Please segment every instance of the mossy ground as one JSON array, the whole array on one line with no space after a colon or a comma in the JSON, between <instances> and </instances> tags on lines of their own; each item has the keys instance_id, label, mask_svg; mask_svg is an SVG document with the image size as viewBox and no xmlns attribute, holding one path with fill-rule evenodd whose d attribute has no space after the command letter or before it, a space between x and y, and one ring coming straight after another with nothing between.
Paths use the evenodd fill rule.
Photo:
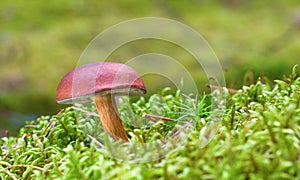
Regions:
<instances>
[{"instance_id":1,"label":"mossy ground","mask_svg":"<svg viewBox=\"0 0 300 180\"><path fill-rule=\"evenodd\" d=\"M17 137L5 137L0 140L0 179L7 179L300 179L300 81L295 68L289 77L270 83L258 82L249 86L245 86L233 94L226 94L226 110L216 135L206 146L200 148L201 136L199 139L199 132L209 120L209 112L211 105L211 94L195 96L191 95L181 96L179 92L170 94L167 88L152 96L147 100L142 98L133 103L126 97L123 101L129 100L132 111L128 113L127 106L119 106L121 116L126 126L126 130L131 138L131 144L141 144L165 138L171 130L175 128L179 118L186 119L182 122L193 121L192 130L185 134L185 139L176 147L176 138L161 142L161 148L175 146L157 158L150 161L135 163L131 161L121 160L108 154L107 149L99 147L102 142L92 143L89 134L97 136L90 126L97 130L97 118L93 116L93 112L87 112L88 108L81 105L64 109L56 115L40 117L35 121L29 122L21 130ZM129 119L135 117L141 118L142 113L154 113L154 112L174 120L168 121L160 120L147 127L136 127L129 123ZM148 151L143 155L148 156L157 152Z\"/></svg>"},{"instance_id":2,"label":"mossy ground","mask_svg":"<svg viewBox=\"0 0 300 180\"><path fill-rule=\"evenodd\" d=\"M294 24L294 13L298 12L299 6L299 0L290 0L286 1L280 0L265 1L257 0L219 0L205 1L201 0L185 1L164 0L144 1L123 0L111 1L103 1L95 0L87 1L79 0L75 2L66 0L53 0L46 3L21 1L0 0L0 22L1 26L0 37L0 136L4 135L5 129L9 129L10 134L16 135L15 129L23 125L25 121L42 114L53 114L66 106L59 105L54 101L56 88L62 76L78 65L80 56L93 38L110 27L127 20L144 17L161 17L176 20L191 27L205 38L217 55L224 70L228 87L240 88L244 83L242 76L249 71L253 72L255 78L263 74L272 79L278 79L284 74L288 74L293 65L299 62L300 36L299 26ZM172 43L159 40L144 39L128 43L114 51L107 60L125 63L137 56L148 53L159 53L175 59L181 64L186 67L201 90L207 90L204 86L208 79L204 72L195 67L193 56L184 49ZM161 81L155 81L150 74L149 79L144 79L146 85L150 84L154 91L165 86ZM103 61L106 59L89 59L93 61Z\"/></svg>"}]
</instances>

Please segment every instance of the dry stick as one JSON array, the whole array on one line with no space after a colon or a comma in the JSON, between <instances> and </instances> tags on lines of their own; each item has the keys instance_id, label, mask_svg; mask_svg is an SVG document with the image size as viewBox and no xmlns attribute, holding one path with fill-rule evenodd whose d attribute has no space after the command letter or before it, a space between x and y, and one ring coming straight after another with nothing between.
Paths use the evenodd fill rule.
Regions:
<instances>
[{"instance_id":1,"label":"dry stick","mask_svg":"<svg viewBox=\"0 0 300 180\"><path fill-rule=\"evenodd\" d=\"M213 80L217 83L217 86L209 84L207 84L207 87L213 89L213 90L217 89L222 90L223 87L222 87L220 83L216 77L211 77L208 79ZM238 93L238 91L234 89L230 88L227 88L230 93L233 94Z\"/></svg>"},{"instance_id":2,"label":"dry stick","mask_svg":"<svg viewBox=\"0 0 300 180\"><path fill-rule=\"evenodd\" d=\"M99 115L95 113L84 110L80 108L74 107L73 105L72 109L80 111L84 113L88 116L92 116L99 117Z\"/></svg>"},{"instance_id":3,"label":"dry stick","mask_svg":"<svg viewBox=\"0 0 300 180\"><path fill-rule=\"evenodd\" d=\"M216 82L217 84L217 86L221 87L221 85L218 79L216 78L218 77L213 76L208 78L210 79L208 80L212 80Z\"/></svg>"},{"instance_id":4,"label":"dry stick","mask_svg":"<svg viewBox=\"0 0 300 180\"><path fill-rule=\"evenodd\" d=\"M173 132L171 136L172 136L172 137L177 139L180 132L177 128L175 131L176 132ZM193 120L187 122L186 123L181 129L185 129L190 125L192 124Z\"/></svg>"},{"instance_id":5,"label":"dry stick","mask_svg":"<svg viewBox=\"0 0 300 180\"><path fill-rule=\"evenodd\" d=\"M38 125L33 125L30 124L26 125L23 127L28 128L38 128L40 126Z\"/></svg>"},{"instance_id":6,"label":"dry stick","mask_svg":"<svg viewBox=\"0 0 300 180\"><path fill-rule=\"evenodd\" d=\"M42 137L48 128L52 125L53 121L53 119L51 119L49 123L47 125L43 130L40 135L40 137Z\"/></svg>"},{"instance_id":7,"label":"dry stick","mask_svg":"<svg viewBox=\"0 0 300 180\"><path fill-rule=\"evenodd\" d=\"M64 109L62 109L55 115L58 116L64 111L66 110Z\"/></svg>"},{"instance_id":8,"label":"dry stick","mask_svg":"<svg viewBox=\"0 0 300 180\"><path fill-rule=\"evenodd\" d=\"M18 180L15 176L15 175L11 173L7 168L6 171L6 172L8 175L9 176L14 180Z\"/></svg>"},{"instance_id":9,"label":"dry stick","mask_svg":"<svg viewBox=\"0 0 300 180\"><path fill-rule=\"evenodd\" d=\"M26 165L21 164L17 165L12 165L7 168L10 169L18 167L23 167L30 168L34 169L39 170L45 173L47 170L44 169L40 167L32 165Z\"/></svg>"},{"instance_id":10,"label":"dry stick","mask_svg":"<svg viewBox=\"0 0 300 180\"><path fill-rule=\"evenodd\" d=\"M205 85L209 88L213 89L213 90L217 89L221 89L224 87L212 85L210 84ZM235 89L229 88L225 88L232 94L236 94L236 93L240 94L240 92L239 92Z\"/></svg>"},{"instance_id":11,"label":"dry stick","mask_svg":"<svg viewBox=\"0 0 300 180\"><path fill-rule=\"evenodd\" d=\"M174 119L166 117L160 116L149 114L143 113L142 117L144 117L150 120L159 119L171 122L176 121Z\"/></svg>"},{"instance_id":12,"label":"dry stick","mask_svg":"<svg viewBox=\"0 0 300 180\"><path fill-rule=\"evenodd\" d=\"M172 131L170 135L174 140L177 140L179 138L180 130L180 129L175 129L173 133ZM193 120L186 122L186 124L182 127L180 128L183 129L185 129L192 124ZM162 147L165 147L167 140L165 137L163 140L160 141L164 144Z\"/></svg>"},{"instance_id":13,"label":"dry stick","mask_svg":"<svg viewBox=\"0 0 300 180\"><path fill-rule=\"evenodd\" d=\"M247 131L247 127L249 120L250 114L248 113L244 116L246 116L245 119L246 120L242 123L244 127L243 128L243 133L245 134Z\"/></svg>"},{"instance_id":14,"label":"dry stick","mask_svg":"<svg viewBox=\"0 0 300 180\"><path fill-rule=\"evenodd\" d=\"M41 137L42 137L48 128L52 125L53 121L53 119L50 120L50 121L41 133L40 136ZM66 109L62 109L56 114L56 118L57 117Z\"/></svg>"},{"instance_id":15,"label":"dry stick","mask_svg":"<svg viewBox=\"0 0 300 180\"><path fill-rule=\"evenodd\" d=\"M6 158L11 156L11 154L10 153L6 154L3 158L5 161Z\"/></svg>"},{"instance_id":16,"label":"dry stick","mask_svg":"<svg viewBox=\"0 0 300 180\"><path fill-rule=\"evenodd\" d=\"M97 145L102 148L105 146L95 138L92 136L88 134L87 133L88 138L89 138L97 144L95 145Z\"/></svg>"}]
</instances>

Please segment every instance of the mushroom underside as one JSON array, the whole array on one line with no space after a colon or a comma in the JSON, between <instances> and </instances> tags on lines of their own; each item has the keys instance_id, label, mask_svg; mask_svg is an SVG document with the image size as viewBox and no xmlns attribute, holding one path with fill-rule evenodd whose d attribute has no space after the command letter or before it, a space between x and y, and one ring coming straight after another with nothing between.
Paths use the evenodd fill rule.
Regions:
<instances>
[{"instance_id":1,"label":"mushroom underside","mask_svg":"<svg viewBox=\"0 0 300 180\"><path fill-rule=\"evenodd\" d=\"M90 94L89 94L82 96L77 96L66 99L56 101L60 104L67 104L80 103L84 103L89 102L96 96L104 96L109 94L113 94L117 96L128 95L133 96L145 94L145 90L144 89L134 88L122 88L118 89L111 89L103 91Z\"/></svg>"}]
</instances>

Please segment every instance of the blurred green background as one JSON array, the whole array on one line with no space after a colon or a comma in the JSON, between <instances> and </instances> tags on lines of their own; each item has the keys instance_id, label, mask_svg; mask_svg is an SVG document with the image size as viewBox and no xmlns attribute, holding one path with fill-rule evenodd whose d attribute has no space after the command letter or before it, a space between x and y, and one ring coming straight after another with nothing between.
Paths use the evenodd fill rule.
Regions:
<instances>
[{"instance_id":1,"label":"blurred green background","mask_svg":"<svg viewBox=\"0 0 300 180\"><path fill-rule=\"evenodd\" d=\"M266 76L273 80L289 73L294 64L299 63L300 51L300 4L298 0L283 1L279 0L214 0L210 1L200 0L183 1L163 0L143 1L131 0L91 1L77 0L71 1L63 0L41 1L1 0L0 5L0 136L5 136L5 130L9 130L10 135L27 120L31 120L40 115L56 114L63 106L55 103L55 93L58 82L63 75L76 66L81 53L92 39L105 29L122 21L142 17L153 16L169 18L185 23L201 33L214 50L224 68L228 87L239 88L244 84L251 83L252 78L256 79L260 76ZM150 40L146 41L141 40L122 47L111 55L110 59L121 59L125 61L139 54L152 52L161 53L180 59L186 59L186 63L193 57L178 47L164 42ZM204 86L207 81L206 77L194 77Z\"/></svg>"}]
</instances>

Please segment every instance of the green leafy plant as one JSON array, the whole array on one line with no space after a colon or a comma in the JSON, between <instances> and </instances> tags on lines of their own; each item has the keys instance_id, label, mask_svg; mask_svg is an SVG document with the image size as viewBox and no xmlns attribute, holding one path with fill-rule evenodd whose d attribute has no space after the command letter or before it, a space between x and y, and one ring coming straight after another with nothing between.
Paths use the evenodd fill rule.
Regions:
<instances>
[{"instance_id":1,"label":"green leafy plant","mask_svg":"<svg viewBox=\"0 0 300 180\"><path fill-rule=\"evenodd\" d=\"M20 131L18 137L5 137L0 140L0 179L296 179L300 177L300 81L295 66L292 71L291 75L281 80L276 80L275 84L269 83L265 84L260 81L250 86L246 86L232 94L226 94L226 110L216 136L205 147L200 148L201 137L199 133L209 120L211 105L211 94L195 95L181 95L180 91L171 94L168 88L162 90L148 99L141 98L134 102L128 98L121 98L119 108L120 114L132 143L118 146L119 154L126 153L131 146L153 142L161 142L156 145L167 150L159 158L140 163L123 161L108 154L105 142L99 141L98 137L102 137L101 127L93 106L77 105L64 109L56 115L39 117L36 121L28 122ZM185 123L192 123L189 131L183 131L185 138L178 146L176 139L176 133L181 127L185 127ZM147 151L142 156L153 156L156 152ZM112 149L118 147L110 143ZM138 123L138 120L142 121L144 126Z\"/></svg>"}]
</instances>

